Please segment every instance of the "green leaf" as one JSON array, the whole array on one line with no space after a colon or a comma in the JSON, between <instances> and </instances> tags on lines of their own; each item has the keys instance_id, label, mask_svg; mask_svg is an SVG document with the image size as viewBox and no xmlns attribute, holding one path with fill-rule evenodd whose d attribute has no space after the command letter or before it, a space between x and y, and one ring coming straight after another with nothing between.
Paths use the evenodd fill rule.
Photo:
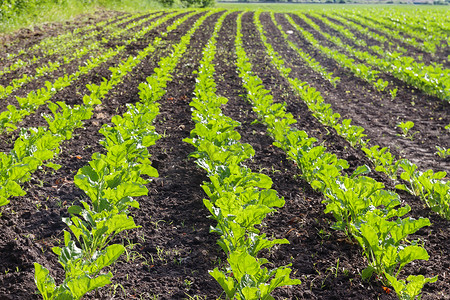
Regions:
<instances>
[{"instance_id":1,"label":"green leaf","mask_svg":"<svg viewBox=\"0 0 450 300\"><path fill-rule=\"evenodd\" d=\"M253 226L261 224L262 220L266 217L266 215L272 211L274 210L267 207L268 206L258 205L248 205L242 210L238 213L236 217L235 222L239 223L242 227L247 228L253 227Z\"/></svg>"},{"instance_id":2,"label":"green leaf","mask_svg":"<svg viewBox=\"0 0 450 300\"><path fill-rule=\"evenodd\" d=\"M159 177L158 171L155 168L148 164L142 164L140 168L140 170L141 174L146 175L148 175L150 177Z\"/></svg>"},{"instance_id":3,"label":"green leaf","mask_svg":"<svg viewBox=\"0 0 450 300\"><path fill-rule=\"evenodd\" d=\"M26 193L18 183L11 180L10 181L9 179L4 187L9 197L10 196L22 196L26 195Z\"/></svg>"},{"instance_id":4,"label":"green leaf","mask_svg":"<svg viewBox=\"0 0 450 300\"><path fill-rule=\"evenodd\" d=\"M264 190L260 191L258 197L259 197L258 202L268 207L283 207L286 201L282 198L278 197L277 193L278 192L272 189L266 189L268 190Z\"/></svg>"},{"instance_id":5,"label":"green leaf","mask_svg":"<svg viewBox=\"0 0 450 300\"><path fill-rule=\"evenodd\" d=\"M411 218L406 218L401 220L401 223L391 229L391 234L394 239L396 242L402 240L407 236L410 234L414 233L421 228L426 226L430 226L431 224L428 218L420 218L417 220L415 220Z\"/></svg>"},{"instance_id":6,"label":"green leaf","mask_svg":"<svg viewBox=\"0 0 450 300\"><path fill-rule=\"evenodd\" d=\"M432 283L437 281L438 277L439 276L437 276L430 278L426 278L422 275L411 275L407 277L407 279L408 283L406 287L406 294L408 294L411 298L412 299L420 294L423 287L426 283Z\"/></svg>"},{"instance_id":7,"label":"green leaf","mask_svg":"<svg viewBox=\"0 0 450 300\"><path fill-rule=\"evenodd\" d=\"M72 293L73 297L77 300L82 298L88 292L93 290L104 286L111 283L110 279L112 278L112 274L110 271L108 274L100 275L95 278L91 278L87 275L68 281L67 284L68 287Z\"/></svg>"},{"instance_id":8,"label":"green leaf","mask_svg":"<svg viewBox=\"0 0 450 300\"><path fill-rule=\"evenodd\" d=\"M108 149L107 157L106 158L106 162L114 168L117 168L121 166L126 160L127 150L124 145L114 145Z\"/></svg>"},{"instance_id":9,"label":"green leaf","mask_svg":"<svg viewBox=\"0 0 450 300\"><path fill-rule=\"evenodd\" d=\"M133 182L121 182L117 187L113 189L109 188L105 190L104 191L104 196L108 199L114 203L116 203L122 199L126 197L134 197L143 196L148 194L148 189L144 186L140 184Z\"/></svg>"},{"instance_id":10,"label":"green leaf","mask_svg":"<svg viewBox=\"0 0 450 300\"><path fill-rule=\"evenodd\" d=\"M61 167L61 165L50 162L48 162L44 165L47 167L54 169L56 171L60 169Z\"/></svg>"},{"instance_id":11,"label":"green leaf","mask_svg":"<svg viewBox=\"0 0 450 300\"><path fill-rule=\"evenodd\" d=\"M54 279L49 275L49 271L38 263L34 263L35 271L35 282L38 289L44 300L48 300L52 299L56 286Z\"/></svg>"},{"instance_id":12,"label":"green leaf","mask_svg":"<svg viewBox=\"0 0 450 300\"><path fill-rule=\"evenodd\" d=\"M10 201L5 198L6 197L0 196L0 207L8 204Z\"/></svg>"},{"instance_id":13,"label":"green leaf","mask_svg":"<svg viewBox=\"0 0 450 300\"><path fill-rule=\"evenodd\" d=\"M352 172L351 178L354 178L361 175L369 174L371 171L371 169L366 165L362 165L364 166L358 166L353 173Z\"/></svg>"},{"instance_id":14,"label":"green leaf","mask_svg":"<svg viewBox=\"0 0 450 300\"><path fill-rule=\"evenodd\" d=\"M241 291L242 295L243 295L245 300L250 300L257 299L261 298L259 296L259 290L257 287L253 287L245 286Z\"/></svg>"},{"instance_id":15,"label":"green leaf","mask_svg":"<svg viewBox=\"0 0 450 300\"><path fill-rule=\"evenodd\" d=\"M362 273L362 279L365 280L370 278L374 272L375 270L375 268L371 266L369 266L363 270Z\"/></svg>"},{"instance_id":16,"label":"green leaf","mask_svg":"<svg viewBox=\"0 0 450 300\"><path fill-rule=\"evenodd\" d=\"M209 274L216 279L216 280L221 286L223 288L229 299L233 299L236 292L236 286L235 282L232 277L226 277L226 275L218 270L216 267L213 271L209 271Z\"/></svg>"},{"instance_id":17,"label":"green leaf","mask_svg":"<svg viewBox=\"0 0 450 300\"><path fill-rule=\"evenodd\" d=\"M118 244L114 244L109 246L103 251L102 251L98 258L93 262L92 263L89 268L89 273L95 273L100 272L101 269L114 263L121 255L125 250L125 246Z\"/></svg>"},{"instance_id":18,"label":"green leaf","mask_svg":"<svg viewBox=\"0 0 450 300\"><path fill-rule=\"evenodd\" d=\"M232 252L228 260L229 263L234 275L233 275L239 282L245 274L252 276L254 276L258 274L260 270L260 266L255 258L250 255L245 251L241 250L237 250L239 251Z\"/></svg>"},{"instance_id":19,"label":"green leaf","mask_svg":"<svg viewBox=\"0 0 450 300\"><path fill-rule=\"evenodd\" d=\"M289 278L289 276L292 270L290 268L282 267L277 269L274 277L271 281L267 290L263 291L262 285L267 286L266 284L261 284L259 285L261 292L261 298L264 299L274 299L271 297L267 298L269 295L275 288L283 286L292 285L297 285L302 283L299 279L293 279Z\"/></svg>"},{"instance_id":20,"label":"green leaf","mask_svg":"<svg viewBox=\"0 0 450 300\"><path fill-rule=\"evenodd\" d=\"M429 256L426 250L426 249L423 248L419 246L410 245L401 250L398 254L400 259L401 264L400 265L399 270L401 270L405 265L414 260L428 260Z\"/></svg>"}]
</instances>

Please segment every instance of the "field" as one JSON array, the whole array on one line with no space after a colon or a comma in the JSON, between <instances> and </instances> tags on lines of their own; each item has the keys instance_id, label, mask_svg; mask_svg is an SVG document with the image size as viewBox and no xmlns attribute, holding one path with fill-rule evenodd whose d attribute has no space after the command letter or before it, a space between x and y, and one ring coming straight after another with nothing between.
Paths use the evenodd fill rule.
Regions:
<instances>
[{"instance_id":1,"label":"field","mask_svg":"<svg viewBox=\"0 0 450 300\"><path fill-rule=\"evenodd\" d=\"M83 299L226 299L227 293L237 299L260 299L266 282L272 282L274 299L415 299L422 288L422 299L450 299L450 185L446 171L450 171L450 10L363 7L359 8L283 10L279 12L230 9L153 11L133 15L109 12L71 23L47 25L36 31L25 30L3 37L0 55L0 211L0 299L42 299L35 284L35 269L40 272L40 290L54 291L53 277L61 292L87 289ZM416 292L404 282L408 275L417 285ZM262 265L279 273L262 276ZM83 294L65 299L80 299Z\"/></svg>"}]
</instances>

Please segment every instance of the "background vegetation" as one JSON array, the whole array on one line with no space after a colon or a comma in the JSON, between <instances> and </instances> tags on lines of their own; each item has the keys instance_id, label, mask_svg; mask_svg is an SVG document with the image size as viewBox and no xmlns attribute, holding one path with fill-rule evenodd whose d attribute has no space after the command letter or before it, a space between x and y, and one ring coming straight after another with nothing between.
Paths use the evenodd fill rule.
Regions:
<instances>
[{"instance_id":1,"label":"background vegetation","mask_svg":"<svg viewBox=\"0 0 450 300\"><path fill-rule=\"evenodd\" d=\"M3 33L13 31L17 29L47 22L60 22L67 21L79 15L105 9L128 12L136 12L166 7L173 7L177 8L184 7L205 7L214 5L214 0L0 0L0 32Z\"/></svg>"}]
</instances>

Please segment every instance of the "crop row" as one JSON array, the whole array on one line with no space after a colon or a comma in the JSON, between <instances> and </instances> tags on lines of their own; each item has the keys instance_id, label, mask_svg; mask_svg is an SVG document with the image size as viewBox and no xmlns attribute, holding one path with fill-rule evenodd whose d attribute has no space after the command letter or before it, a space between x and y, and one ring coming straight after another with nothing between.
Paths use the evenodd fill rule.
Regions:
<instances>
[{"instance_id":1,"label":"crop row","mask_svg":"<svg viewBox=\"0 0 450 300\"><path fill-rule=\"evenodd\" d=\"M155 50L155 46L162 40L158 37L155 41L143 50L139 52L137 56L129 58L116 67L111 68L112 74L110 79L104 79L100 85L92 84L87 86L91 94L83 96L83 103L89 107L79 106L75 106L73 109L61 102L57 105L52 102L48 102L48 106L55 116L44 116L49 124L48 130L44 128L32 129L28 132L22 129L20 137L16 141L13 148L9 154L1 153L2 157L1 173L0 206L6 205L9 201L9 197L22 195L26 192L20 187L20 183L30 180L30 175L48 160L58 154L59 145L63 140L71 138L72 131L76 128L75 123L79 127L83 125L79 122L85 118L89 118L92 114L92 106L101 103L101 99L116 85L144 58ZM41 102L37 104L35 102L25 103L23 110L28 113L30 107L35 111L36 105L44 104L46 100L50 98L54 88L50 86L47 90L48 95L44 99L41 94L34 98ZM192 12L179 19L167 28L163 36L175 29L196 12ZM161 24L165 23L173 15L169 15L164 18L157 20L150 27L154 28ZM122 47L111 53L117 54L123 47ZM63 109L61 113L57 112L59 106ZM45 164L51 167L57 167L50 163ZM12 109L12 113L21 111ZM75 111L77 117L73 116Z\"/></svg>"},{"instance_id":2,"label":"crop row","mask_svg":"<svg viewBox=\"0 0 450 300\"><path fill-rule=\"evenodd\" d=\"M437 18L441 19L445 18L445 14L437 14L428 17L426 13L417 14L421 17L414 16L414 20L411 15L410 15L392 11L381 17L376 17L372 14L373 10L369 10L363 13L360 12L355 14L371 21L375 25L377 29L383 29L383 28L389 32L392 37L399 38L406 35L411 36L407 40L415 46L428 52L435 53L438 46L446 46L440 44L444 43L448 44L448 33L437 27L431 27L434 22L432 20ZM411 25L417 22L422 23L422 28L418 28L413 25ZM424 30L423 26L430 26ZM417 41L418 37L421 41Z\"/></svg>"},{"instance_id":3,"label":"crop row","mask_svg":"<svg viewBox=\"0 0 450 300\"><path fill-rule=\"evenodd\" d=\"M116 27L133 19L140 16L138 15L120 15L97 23L77 28L72 31L52 37L49 37L44 39L32 46L21 49L15 53L7 53L6 57L0 60L7 60L12 63L1 71L2 75L8 72L8 70L16 70L16 68L27 64L36 62L41 59L56 54L65 53L69 50L71 50L81 42L99 35L102 30L111 31ZM28 60L22 60L20 56L27 56ZM62 46L62 45L66 46L65 50ZM95 29L97 28L101 30L100 31Z\"/></svg>"},{"instance_id":4,"label":"crop row","mask_svg":"<svg viewBox=\"0 0 450 300\"><path fill-rule=\"evenodd\" d=\"M450 182L445 180L447 172L433 172L432 170L420 171L415 164L406 159L402 159L396 160L387 147L381 147L377 145L367 148L368 140L365 139L364 128L359 126L351 125L351 119L340 120L341 116L337 113L334 113L331 105L326 103L324 99L319 92L310 86L307 82L303 82L296 78L289 77L290 69L286 67L282 57L277 54L266 40L263 30L262 25L259 20L259 14L255 14L255 22L267 51L272 60L272 62L279 71L289 82L292 88L305 102L318 120L323 124L334 128L338 134L347 140L353 147L360 146L370 160L374 163L376 171L382 172L389 176L396 184L396 188L406 191L413 195L418 196L434 211L438 213L445 218L450 219ZM399 178L407 182L407 184L400 184ZM276 25L276 22L272 13L272 18Z\"/></svg>"},{"instance_id":5,"label":"crop row","mask_svg":"<svg viewBox=\"0 0 450 300\"><path fill-rule=\"evenodd\" d=\"M17 128L16 124L21 121L24 117L29 115L36 111L39 107L49 101L53 95L65 88L73 84L83 75L87 74L105 62L116 56L124 51L125 46L119 46L114 49L109 49L93 58L85 61L85 65L80 65L75 73L59 77L53 82L45 81L45 87L31 91L24 97L20 97L16 96L19 106L19 108L13 105L8 105L7 110L0 113L0 130L14 130ZM158 26L164 23L175 15L177 13L172 13L155 21L150 25L131 35L129 39L125 41L125 45L129 45L141 38L148 32Z\"/></svg>"},{"instance_id":6,"label":"crop row","mask_svg":"<svg viewBox=\"0 0 450 300\"><path fill-rule=\"evenodd\" d=\"M359 166L350 177L341 171L348 167L348 163L327 152L325 146L315 146L316 139L310 137L304 132L290 126L296 122L291 114L286 113L285 104L281 103L274 103L269 91L265 89L260 78L253 74L251 65L239 38L236 40L237 64L240 76L247 91L247 97L260 121L267 126L269 135L275 140L274 145L284 150L289 158L295 161L301 171L301 176L307 180L316 190L320 191L325 195L326 213L332 213L336 220L333 228L338 229L355 238L361 246L369 264L362 274L363 278L370 278L374 272L392 286L401 299L412 299L420 294L421 289L425 283L437 281L437 277L426 278L422 275L410 275L404 280L399 278L400 273L404 266L415 260L428 259L427 251L416 242L407 241L407 237L421 228L430 224L429 220L421 218L417 220L402 217L410 211L409 205L399 207L401 203L399 196L395 193L384 189L383 184L363 175L371 170L366 166ZM238 37L240 34L240 18L238 18Z\"/></svg>"},{"instance_id":7,"label":"crop row","mask_svg":"<svg viewBox=\"0 0 450 300\"><path fill-rule=\"evenodd\" d=\"M430 95L433 95L446 101L450 101L450 70L445 68L439 64L427 65L415 62L414 57L405 56L398 52L384 51L382 47L376 46L372 46L369 48L379 55L378 57L370 54L366 51L360 51L343 42L339 37L323 32L319 26L310 19L303 15L298 15L312 27L320 32L325 37L340 48L346 51L353 56L380 70L388 73L410 85L419 89ZM354 43L364 43L359 40L350 32L344 28L314 14L315 17L345 36ZM384 90L383 87L378 90Z\"/></svg>"},{"instance_id":8,"label":"crop row","mask_svg":"<svg viewBox=\"0 0 450 300\"><path fill-rule=\"evenodd\" d=\"M148 18L143 18L138 22L134 22L121 30L115 30L108 38L104 38L100 41L93 41L92 38L94 38L101 32L97 31L91 32L88 36L84 36L74 43L60 44L56 45L38 58L35 56L26 63L22 62L19 66L23 67L27 66L31 62L37 62L38 60L50 55L57 54L59 59L52 61L51 60L39 67L36 67L34 75L29 75L25 74L19 78L15 78L10 82L8 86L0 86L0 99L6 98L9 95L18 89L24 86L28 83L41 77L49 75L60 68L64 64L68 64L71 62L81 58L90 53L96 53L99 55L106 50L102 47L109 42L109 41L120 37L125 38L129 31L143 22L148 20ZM150 16L153 18L162 14L162 13ZM66 55L62 51L68 51L73 50ZM1 75L5 74L7 70L4 69ZM114 30L111 28L105 27L104 29ZM86 41L83 46L82 39ZM19 68L15 68L16 72ZM13 64L17 66L17 63ZM11 71L10 67L8 71Z\"/></svg>"},{"instance_id":9,"label":"crop row","mask_svg":"<svg viewBox=\"0 0 450 300\"><path fill-rule=\"evenodd\" d=\"M63 219L72 233L64 231L64 248L54 247L52 251L59 256L58 260L65 270L65 281L58 286L45 268L35 262L35 280L40 293L44 299L59 299L64 296L70 299L79 299L88 292L111 283L112 273L103 274L102 269L114 263L126 249L122 244L111 244L114 237L122 231L138 228L130 215L130 208L139 208L139 204L133 197L147 195L148 189L143 185L150 181L141 177L144 175L153 178L158 176L157 170L151 166L150 155L147 148L153 145L160 137L155 131L153 121L159 113L158 102L165 93L167 82L171 80L170 75L194 32L214 10L198 19L188 32L174 48L170 55L161 59L153 75L148 76L145 82L140 84L140 101L135 104L127 104L127 112L120 116L114 116L111 120L112 125L105 124L99 132L105 137L100 143L105 147L106 154L94 153L89 164L80 169L73 182L89 196L90 202L81 201L81 205L74 205L68 209L71 217ZM156 38L153 43L139 53L136 58L123 63L129 67L122 70L122 74L132 70L132 63L136 64L154 50L161 40ZM189 14L170 25L164 35L174 30L188 18Z\"/></svg>"},{"instance_id":10,"label":"crop row","mask_svg":"<svg viewBox=\"0 0 450 300\"><path fill-rule=\"evenodd\" d=\"M190 104L193 108L192 117L195 123L195 127L191 132L191 138L184 140L192 145L197 149L191 155L199 166L207 172L210 182L205 182L202 187L209 199L204 199L204 203L217 224L211 231L220 235L217 243L227 255L227 265L222 268L216 268L209 272L222 287L229 299L274 299L269 295L276 287L301 283L288 277L292 269L285 267L270 269L264 266L270 262L266 259L256 257L262 249L269 249L275 245L288 243L286 239L268 240L265 234L261 234L255 226L260 225L267 214L274 211L274 207L283 207L284 199L278 197L276 191L271 189L272 181L268 176L253 172L242 163L255 154L254 149L248 144L239 143L240 135L234 130L239 123L221 113L220 105L226 104L227 99L216 94L216 85L213 78L215 70L212 62L214 58L216 49L216 37L227 12L219 20L216 24L213 35L203 52L203 59L197 74L197 83L194 91L195 96Z\"/></svg>"},{"instance_id":11,"label":"crop row","mask_svg":"<svg viewBox=\"0 0 450 300\"><path fill-rule=\"evenodd\" d=\"M122 17L114 17L108 20L103 21L96 24L78 28L70 32L53 37L49 37L30 47L22 49L15 53L9 53L5 56L8 61L8 65L3 68L0 72L1 76L20 69L27 66L40 61L44 58L57 54L65 53L71 50L80 44L83 40L92 38L99 34L99 31L93 29L97 27L107 30L111 27L115 26L113 22L118 20L117 25L123 22L126 22L128 18L122 20ZM26 55L28 57L23 59L18 57ZM129 18L133 18L136 16L131 16Z\"/></svg>"}]
</instances>

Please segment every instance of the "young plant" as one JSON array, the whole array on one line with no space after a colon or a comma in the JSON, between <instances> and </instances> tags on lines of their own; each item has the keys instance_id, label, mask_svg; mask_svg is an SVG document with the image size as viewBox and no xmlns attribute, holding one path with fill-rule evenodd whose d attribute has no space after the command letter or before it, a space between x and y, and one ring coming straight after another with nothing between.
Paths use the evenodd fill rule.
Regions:
<instances>
[{"instance_id":1,"label":"young plant","mask_svg":"<svg viewBox=\"0 0 450 300\"><path fill-rule=\"evenodd\" d=\"M449 124L444 127L447 131L449 131L450 133L450 124Z\"/></svg>"},{"instance_id":2,"label":"young plant","mask_svg":"<svg viewBox=\"0 0 450 300\"><path fill-rule=\"evenodd\" d=\"M436 146L437 152L434 153L440 157L445 159L446 157L450 156L450 148L440 147L441 146Z\"/></svg>"},{"instance_id":3,"label":"young plant","mask_svg":"<svg viewBox=\"0 0 450 300\"><path fill-rule=\"evenodd\" d=\"M391 97L391 99L394 100L396 98L398 89L396 88L392 89L389 90Z\"/></svg>"},{"instance_id":4,"label":"young plant","mask_svg":"<svg viewBox=\"0 0 450 300\"><path fill-rule=\"evenodd\" d=\"M421 299L420 294L423 287L426 283L431 283L436 282L438 278L437 276L430 278L426 278L422 275L411 275L406 278L406 280L400 280L389 274L385 273L385 277L389 282L396 292L400 300L404 300Z\"/></svg>"},{"instance_id":5,"label":"young plant","mask_svg":"<svg viewBox=\"0 0 450 300\"><path fill-rule=\"evenodd\" d=\"M397 182L398 169L402 160L396 160L394 156L390 153L389 148L385 147L380 149L379 150L380 146L376 145L370 148L363 147L362 149L373 163L374 163L376 171L382 172L389 176L394 182Z\"/></svg>"},{"instance_id":6,"label":"young plant","mask_svg":"<svg viewBox=\"0 0 450 300\"><path fill-rule=\"evenodd\" d=\"M414 126L414 122L410 121L406 121L408 122L402 122L397 125L397 127L401 129L402 133L402 134L398 136L402 136L411 140L413 140L414 136L419 132L411 133L411 130Z\"/></svg>"}]
</instances>

